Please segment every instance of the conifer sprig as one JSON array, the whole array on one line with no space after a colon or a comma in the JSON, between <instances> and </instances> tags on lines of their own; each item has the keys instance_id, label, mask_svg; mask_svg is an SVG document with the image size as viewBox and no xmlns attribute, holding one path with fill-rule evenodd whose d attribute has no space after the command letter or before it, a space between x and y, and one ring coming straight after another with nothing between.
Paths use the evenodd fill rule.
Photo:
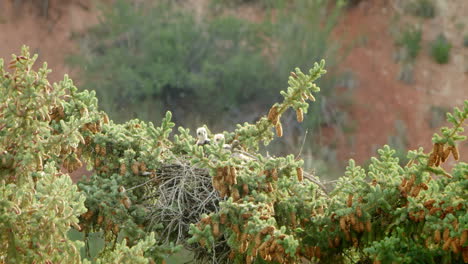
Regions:
<instances>
[{"instance_id":1,"label":"conifer sprig","mask_svg":"<svg viewBox=\"0 0 468 264\"><path fill-rule=\"evenodd\" d=\"M238 128L234 132L234 138L239 140L247 149L251 148L257 151L259 142L263 142L266 146L273 138L273 133L271 132L271 128L275 128L277 136L280 137L283 135L283 131L281 121L282 114L290 108L293 108L296 112L298 122L303 122L303 115L307 113L308 107L309 105L307 101L315 101L313 94L320 91L320 88L316 86L313 82L318 79L322 75L326 73L324 59L319 63L314 63L314 67L309 70L309 74L304 74L299 68L295 68L295 72L291 72L288 82L289 86L286 91L281 91L280 93L284 98L282 103L276 103L271 107L267 116L263 117L254 125L246 123L242 126L238 124Z\"/></svg>"},{"instance_id":2,"label":"conifer sprig","mask_svg":"<svg viewBox=\"0 0 468 264\"><path fill-rule=\"evenodd\" d=\"M428 169L436 173L441 171L441 169L434 169L429 167L438 167L448 159L451 154L455 160L459 160L459 152L457 147L456 142L466 140L466 136L462 135L464 131L463 125L465 121L468 117L468 100L465 100L463 109L455 108L453 113L447 113L447 121L453 125L453 128L443 127L441 129L441 135L435 133L432 139L433 143L434 143L432 151L429 156L427 163Z\"/></svg>"}]
</instances>

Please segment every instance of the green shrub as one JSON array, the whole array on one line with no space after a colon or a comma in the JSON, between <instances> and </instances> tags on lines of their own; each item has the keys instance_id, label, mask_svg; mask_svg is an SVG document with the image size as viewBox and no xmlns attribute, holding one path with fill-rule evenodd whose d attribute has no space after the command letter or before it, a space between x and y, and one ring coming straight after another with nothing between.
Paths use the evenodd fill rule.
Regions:
<instances>
[{"instance_id":1,"label":"green shrub","mask_svg":"<svg viewBox=\"0 0 468 264\"><path fill-rule=\"evenodd\" d=\"M432 0L415 0L410 2L409 2L406 7L406 8L412 15L421 17L426 18L426 19L435 17L436 13L436 9L434 4Z\"/></svg>"},{"instance_id":2,"label":"green shrub","mask_svg":"<svg viewBox=\"0 0 468 264\"><path fill-rule=\"evenodd\" d=\"M212 118L219 118L219 114L234 106L241 106L253 101L261 102L265 98L269 98L278 85L270 78L265 78L272 71L267 61L261 56L259 39L255 33L255 28L247 23L231 17L222 17L200 23L196 22L191 14L170 4L161 4L151 7L145 4L137 8L127 1L119 0L110 8L104 10L102 22L91 30L88 41L89 45L83 46L81 53L71 57L70 62L82 68L83 88L96 88L97 93L103 107L113 117L120 121L135 117L155 121L161 118L162 109L172 109L177 113L176 118L181 118L186 113L179 114L178 108L188 112L195 111ZM213 97L222 98L219 100L212 100Z\"/></svg>"},{"instance_id":3,"label":"green shrub","mask_svg":"<svg viewBox=\"0 0 468 264\"><path fill-rule=\"evenodd\" d=\"M64 170L71 172L82 166L82 161L91 164L85 145L90 143L93 133L84 129L92 126L93 131L97 131L105 114L97 110L97 100L94 93L87 91L79 92L67 76L59 83L50 84L47 79L48 70L46 64L36 72L33 67L37 55L31 58L27 48L23 48L21 56L14 55L6 70L2 59L0 59L0 116L2 120L0 126L0 263L81 263L80 250L84 242L68 238L69 231L83 229L81 217L87 210L85 201L86 195L71 180ZM136 259L141 263L148 263L148 258L141 252L156 249L154 235L144 234L141 239L148 238L132 248L121 242L115 251L108 247L103 260L118 259L123 256L127 259ZM151 258L158 259L156 252Z\"/></svg>"},{"instance_id":4,"label":"green shrub","mask_svg":"<svg viewBox=\"0 0 468 264\"><path fill-rule=\"evenodd\" d=\"M340 77L336 70L338 46L330 35L341 14L341 5L329 5L331 1L316 0L312 1L296 0L284 5L275 6L278 19L267 15L263 23L252 23L228 16L216 9L206 11L209 15L197 20L186 10L175 4L150 6L143 1L139 8L126 1L118 0L110 7L104 7L102 22L79 40L81 44L80 52L71 57L70 62L81 70L80 80L83 88L96 90L101 105L115 121L122 122L131 118L138 118L155 122L162 118L164 108L171 110L176 121L186 121L191 128L197 123L215 124L219 127L228 128L247 114L251 120L258 117L257 111L275 99L287 80L287 72L296 65L305 68L312 67L312 62L325 58L329 66L329 74L318 83L324 88L323 94L318 98L319 104L313 105L313 110L322 114L309 116L304 127L298 127L295 133L301 133L308 129L315 129L324 124L334 124L343 125L338 111L331 110L333 106L343 105L343 96L337 96L335 87ZM286 143L277 148L284 151Z\"/></svg>"},{"instance_id":5,"label":"green shrub","mask_svg":"<svg viewBox=\"0 0 468 264\"><path fill-rule=\"evenodd\" d=\"M452 46L443 34L439 34L439 36L432 42L430 47L431 55L436 62L440 64L443 64L448 63L450 56L450 51L452 47Z\"/></svg>"},{"instance_id":6,"label":"green shrub","mask_svg":"<svg viewBox=\"0 0 468 264\"><path fill-rule=\"evenodd\" d=\"M344 97L335 95L336 91L335 87L341 80L342 76L337 72L336 66L340 63L339 55L339 46L337 42L332 41L332 32L339 20L343 10L342 1L337 1L337 4L325 11L330 1L316 0L294 0L293 4L279 10L276 19L268 25L268 29L274 41L270 42L270 49L275 51L273 58L273 63L276 75L280 76L279 83L286 83L288 76L283 73L294 67L310 68L313 62L323 59L327 59L328 74L316 82L324 89L319 98L317 97L318 103L311 105L312 112L321 112L319 116L311 114L306 120L305 128L316 128L322 125L326 125L337 124L337 112L329 111L329 107L333 105L342 105ZM344 125L338 123L339 126Z\"/></svg>"},{"instance_id":7,"label":"green shrub","mask_svg":"<svg viewBox=\"0 0 468 264\"><path fill-rule=\"evenodd\" d=\"M60 164L64 157L60 151L79 144L81 138L79 127L93 118L95 114L82 118L77 116L71 120L64 120L60 123L51 120L52 113L65 103L64 96L76 97L76 89L67 77L53 88L45 78L49 72L45 64L37 73L31 68L38 56L30 58L28 50L24 47L21 56L14 56L5 69L3 59L0 60L0 152L0 263L34 263L47 262L80 263L79 249L83 244L78 241L69 241L65 235L70 228L78 228L78 216L86 211L84 204L85 197L72 182L69 176L60 171ZM93 100L87 101L89 93L84 92L77 95L92 105ZM75 109L75 104L66 110ZM67 137L61 133L65 129Z\"/></svg>"},{"instance_id":8,"label":"green shrub","mask_svg":"<svg viewBox=\"0 0 468 264\"><path fill-rule=\"evenodd\" d=\"M421 49L422 31L418 28L412 27L408 27L407 29L403 31L397 41L397 44L403 47L405 51L405 55L403 59L405 60L409 60L411 61L415 59L419 53Z\"/></svg>"},{"instance_id":9,"label":"green shrub","mask_svg":"<svg viewBox=\"0 0 468 264\"><path fill-rule=\"evenodd\" d=\"M465 35L464 38L463 43L464 47L468 47L468 35Z\"/></svg>"}]
</instances>

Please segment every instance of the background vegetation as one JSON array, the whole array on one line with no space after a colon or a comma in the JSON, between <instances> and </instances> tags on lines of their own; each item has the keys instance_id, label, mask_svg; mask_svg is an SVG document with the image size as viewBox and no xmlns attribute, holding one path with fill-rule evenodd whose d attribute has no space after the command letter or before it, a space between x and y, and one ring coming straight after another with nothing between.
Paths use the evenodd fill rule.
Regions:
<instances>
[{"instance_id":1,"label":"background vegetation","mask_svg":"<svg viewBox=\"0 0 468 264\"><path fill-rule=\"evenodd\" d=\"M328 61L329 74L319 82L324 91L314 108L315 114L308 117L304 127L296 127L288 134L291 139L287 145L293 148L302 143L296 140L307 129L314 134L321 125L346 125L346 118L336 107L346 102L346 96L334 96L337 92L335 88L341 77L334 69L338 62L338 44L331 37L331 33L339 18L342 7L331 1L315 1L296 0L291 2L279 1L266 12L263 21L254 23L229 15L220 15L233 4L220 1L214 2L210 9L200 16L171 1L155 5L144 1L138 5L119 0L110 8L104 7L101 23L90 30L88 34L78 38L80 45L80 52L68 60L81 71L81 87L95 90L103 108L117 121L123 121L135 117L154 122L161 118L165 110L172 110L175 121L183 122L192 129L205 123L215 130L232 129L234 124L243 120L254 121L269 102L274 101L287 80L287 72L297 66L304 68L311 67L313 62L324 58ZM312 145L312 137L308 137L306 145Z\"/></svg>"},{"instance_id":2,"label":"background vegetation","mask_svg":"<svg viewBox=\"0 0 468 264\"><path fill-rule=\"evenodd\" d=\"M450 58L450 51L452 47L452 46L448 41L446 37L442 34L439 34L436 39L431 42L431 47L430 45L431 50L431 54L433 58L436 62L440 64L447 64Z\"/></svg>"}]
</instances>

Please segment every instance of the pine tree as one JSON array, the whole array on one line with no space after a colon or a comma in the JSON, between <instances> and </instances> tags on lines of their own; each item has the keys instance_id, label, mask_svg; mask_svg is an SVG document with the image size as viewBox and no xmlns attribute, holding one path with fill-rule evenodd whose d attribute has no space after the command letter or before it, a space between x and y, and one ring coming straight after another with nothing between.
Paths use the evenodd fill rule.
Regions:
<instances>
[{"instance_id":1,"label":"pine tree","mask_svg":"<svg viewBox=\"0 0 468 264\"><path fill-rule=\"evenodd\" d=\"M351 159L344 176L339 179L332 191L325 188L318 178L303 170L303 160L291 155L284 157L263 156L258 151L260 144L268 145L276 137L282 137L282 115L291 108L300 123L319 89L314 83L324 72L324 62L317 63L307 74L298 69L290 73L288 88L282 92L283 101L272 106L267 114L254 124L244 123L231 132L223 132L224 140L200 147L188 129L182 127L172 136L174 125L169 111L159 126L136 119L117 125L98 109L95 93L86 91L80 92L66 76L59 84L50 85L46 78L48 71L45 66L36 73L32 68L35 58L24 48L21 56L13 56L9 73L0 62L0 181L0 232L1 236L0 261L7 263L80 263L82 259L78 251L84 243L68 239L67 233L72 227L85 233L102 232L106 246L94 260L98 263L160 263L183 246L193 251L199 263L301 263L305 262L418 263L468 263L468 217L466 201L468 197L468 164L459 161L458 145L467 138L462 135L468 114L468 101L446 116L453 127L445 127L433 137L433 148L429 153L422 148L408 152L408 165L401 166L394 150L387 146L382 147L366 171ZM74 186L65 171L72 172L84 164L93 171L93 175ZM456 164L452 167L442 165L450 159Z\"/></svg>"}]
</instances>

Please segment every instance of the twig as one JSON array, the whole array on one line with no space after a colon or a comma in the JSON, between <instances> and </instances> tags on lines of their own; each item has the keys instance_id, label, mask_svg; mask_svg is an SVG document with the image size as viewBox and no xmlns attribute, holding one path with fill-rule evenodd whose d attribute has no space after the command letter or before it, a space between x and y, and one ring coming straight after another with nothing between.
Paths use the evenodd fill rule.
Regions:
<instances>
[{"instance_id":1,"label":"twig","mask_svg":"<svg viewBox=\"0 0 468 264\"><path fill-rule=\"evenodd\" d=\"M328 192L325 186L312 174L305 172L303 174L305 179L306 179L314 183L319 186L327 197L328 197Z\"/></svg>"},{"instance_id":2,"label":"twig","mask_svg":"<svg viewBox=\"0 0 468 264\"><path fill-rule=\"evenodd\" d=\"M151 178L151 179L143 183L132 187L127 189L127 191L128 191L144 186L151 182L156 180L156 178ZM141 174L144 175L146 174Z\"/></svg>"},{"instance_id":3,"label":"twig","mask_svg":"<svg viewBox=\"0 0 468 264\"><path fill-rule=\"evenodd\" d=\"M338 182L338 180L332 180L330 181L324 182L323 184L325 185L334 184Z\"/></svg>"},{"instance_id":4,"label":"twig","mask_svg":"<svg viewBox=\"0 0 468 264\"><path fill-rule=\"evenodd\" d=\"M234 150L231 152L235 153L239 153L249 157L250 158L252 158L254 160L258 160L258 158L252 154L248 152L240 150Z\"/></svg>"},{"instance_id":5,"label":"twig","mask_svg":"<svg viewBox=\"0 0 468 264\"><path fill-rule=\"evenodd\" d=\"M304 147L308 132L308 129L306 129L305 134L303 138L303 142L302 142L300 150L297 156L296 155L296 159L297 161L300 157L302 153L303 149L303 147Z\"/></svg>"}]
</instances>

